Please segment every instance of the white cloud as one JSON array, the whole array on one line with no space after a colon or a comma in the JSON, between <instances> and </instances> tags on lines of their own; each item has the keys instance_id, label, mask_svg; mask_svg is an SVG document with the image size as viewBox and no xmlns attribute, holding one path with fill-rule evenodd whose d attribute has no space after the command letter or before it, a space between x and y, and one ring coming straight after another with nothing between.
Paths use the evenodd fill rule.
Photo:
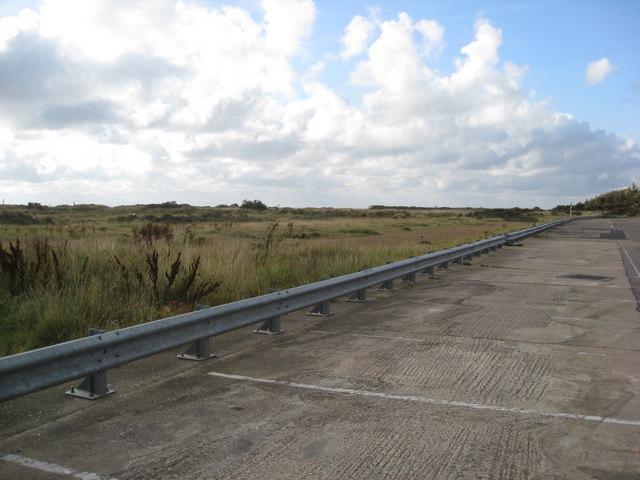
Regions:
<instances>
[{"instance_id":1,"label":"white cloud","mask_svg":"<svg viewBox=\"0 0 640 480\"><path fill-rule=\"evenodd\" d=\"M30 9L24 9L16 16L12 17L0 18L0 52L6 50L8 42L16 36L20 32L34 31L38 28L39 20L38 13Z\"/></svg>"},{"instance_id":2,"label":"white cloud","mask_svg":"<svg viewBox=\"0 0 640 480\"><path fill-rule=\"evenodd\" d=\"M478 85L487 80L486 75L493 76L495 72L494 67L499 63L499 55L498 50L502 43L502 32L498 29L494 27L485 19L479 19L475 25L475 40L461 49L461 53L466 54L466 59L457 61L456 63L458 70L451 78L451 85L455 87L460 86Z\"/></svg>"},{"instance_id":3,"label":"white cloud","mask_svg":"<svg viewBox=\"0 0 640 480\"><path fill-rule=\"evenodd\" d=\"M341 56L344 60L360 54L365 51L374 32L375 26L372 22L359 15L355 15L345 30L345 34L342 38L343 48Z\"/></svg>"},{"instance_id":4,"label":"white cloud","mask_svg":"<svg viewBox=\"0 0 640 480\"><path fill-rule=\"evenodd\" d=\"M586 68L585 73L585 81L587 85L594 85L603 81L616 69L610 62L608 58L602 58L602 59L595 61L589 63Z\"/></svg>"},{"instance_id":5,"label":"white cloud","mask_svg":"<svg viewBox=\"0 0 640 480\"><path fill-rule=\"evenodd\" d=\"M238 7L208 8L196 3L170 1L86 0L69 16L70 0L47 0L41 9L0 20L0 187L7 202L71 203L80 201L110 203L149 203L172 199L197 204L233 203L245 198L261 198L269 204L363 206L374 203L438 205L555 205L568 195L587 195L628 184L640 161L640 148L630 139L594 130L566 114L554 112L520 87L527 68L499 58L503 33L484 18L476 22L474 35L462 49L452 74L442 75L428 65L445 45L445 27L429 19L414 19L404 12L384 22L375 15L353 17L344 32L340 65L350 68L351 89L362 92L356 107L337 90L315 79L328 77L337 54L311 57L306 41L314 28L315 6L310 0L264 1L256 13Z\"/></svg>"},{"instance_id":6,"label":"white cloud","mask_svg":"<svg viewBox=\"0 0 640 480\"><path fill-rule=\"evenodd\" d=\"M367 60L360 63L352 74L351 81L357 85L374 85L380 87L386 91L393 92L405 91L413 83L421 80L424 76L429 74L429 70L420 57L418 49L413 37L416 28L411 18L405 13L400 13L397 20L383 22L380 26L381 32L380 36L369 48Z\"/></svg>"},{"instance_id":7,"label":"white cloud","mask_svg":"<svg viewBox=\"0 0 640 480\"><path fill-rule=\"evenodd\" d=\"M301 42L311 31L315 17L315 6L312 0L261 0L265 12L264 19L265 19L266 41L267 47L277 54L293 55L299 50Z\"/></svg>"},{"instance_id":8,"label":"white cloud","mask_svg":"<svg viewBox=\"0 0 640 480\"><path fill-rule=\"evenodd\" d=\"M444 38L445 28L435 21L429 20L421 20L415 24L415 29L423 35L424 39L424 53L429 56L439 54L445 46Z\"/></svg>"}]
</instances>

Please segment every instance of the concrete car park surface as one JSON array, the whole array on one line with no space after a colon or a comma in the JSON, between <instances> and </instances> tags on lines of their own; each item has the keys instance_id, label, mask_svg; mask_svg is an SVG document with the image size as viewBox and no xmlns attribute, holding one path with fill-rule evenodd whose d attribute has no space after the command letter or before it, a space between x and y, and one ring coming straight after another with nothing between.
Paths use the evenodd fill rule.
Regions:
<instances>
[{"instance_id":1,"label":"concrete car park surface","mask_svg":"<svg viewBox=\"0 0 640 480\"><path fill-rule=\"evenodd\" d=\"M107 372L110 385L117 393L94 402L65 396L66 384L0 404L0 478L5 479L218 479L273 478L302 479L378 478L399 479L640 479L640 222L639 218L577 220L520 244L472 259L471 265L454 265L431 276L418 276L415 283L396 282L394 292L367 291L367 303L331 302L332 317L315 317L300 311L282 318L283 335L257 335L247 328L213 338L214 359L203 362L178 361L173 350Z\"/></svg>"}]
</instances>

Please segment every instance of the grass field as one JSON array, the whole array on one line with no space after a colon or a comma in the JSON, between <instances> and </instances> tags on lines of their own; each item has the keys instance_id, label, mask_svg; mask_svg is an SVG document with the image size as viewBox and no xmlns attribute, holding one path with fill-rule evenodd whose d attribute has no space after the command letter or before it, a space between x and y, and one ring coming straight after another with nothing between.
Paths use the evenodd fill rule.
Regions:
<instances>
[{"instance_id":1,"label":"grass field","mask_svg":"<svg viewBox=\"0 0 640 480\"><path fill-rule=\"evenodd\" d=\"M40 205L0 207L0 356L61 342L86 335L88 328L114 329L190 311L196 303L213 306L266 293L270 287L283 289L337 276L497 235L559 218L544 211L423 209L306 209L272 208L261 210L232 207L196 207L169 202L165 204L112 207L93 205L63 206L48 208Z\"/></svg>"}]
</instances>

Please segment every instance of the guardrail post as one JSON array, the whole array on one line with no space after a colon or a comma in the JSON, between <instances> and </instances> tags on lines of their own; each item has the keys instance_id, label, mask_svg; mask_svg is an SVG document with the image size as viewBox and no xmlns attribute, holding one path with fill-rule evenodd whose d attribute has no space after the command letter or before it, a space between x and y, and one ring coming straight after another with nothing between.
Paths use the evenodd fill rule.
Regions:
<instances>
[{"instance_id":1,"label":"guardrail post","mask_svg":"<svg viewBox=\"0 0 640 480\"><path fill-rule=\"evenodd\" d=\"M106 370L101 370L84 378L84 380L76 387L72 386L70 390L64 393L67 395L90 400L94 400L115 393L115 391L110 389L107 383ZM94 329L89 329L88 336L98 335L106 332L106 330Z\"/></svg>"},{"instance_id":2,"label":"guardrail post","mask_svg":"<svg viewBox=\"0 0 640 480\"><path fill-rule=\"evenodd\" d=\"M311 311L307 313L307 315L314 316L328 316L332 315L330 308L330 302L328 299L317 304ZM328 280L328 278L321 278L321 281Z\"/></svg>"},{"instance_id":3,"label":"guardrail post","mask_svg":"<svg viewBox=\"0 0 640 480\"><path fill-rule=\"evenodd\" d=\"M415 271L404 276L402 279L403 282L415 282L416 280L416 275Z\"/></svg>"},{"instance_id":4,"label":"guardrail post","mask_svg":"<svg viewBox=\"0 0 640 480\"><path fill-rule=\"evenodd\" d=\"M177 357L179 359L197 361L201 361L216 357L215 354L211 353L210 337L206 337L195 341L189 346L187 350L179 354ZM209 308L208 306L200 305L196 305L194 310L203 310Z\"/></svg>"},{"instance_id":5,"label":"guardrail post","mask_svg":"<svg viewBox=\"0 0 640 480\"><path fill-rule=\"evenodd\" d=\"M426 268L419 274L422 275L433 275L434 273L434 267L432 266L430 266Z\"/></svg>"},{"instance_id":6,"label":"guardrail post","mask_svg":"<svg viewBox=\"0 0 640 480\"><path fill-rule=\"evenodd\" d=\"M366 298L366 288L363 288L358 290L351 295L346 301L351 302L359 302L363 303L368 301ZM360 271L364 271L366 269L360 269Z\"/></svg>"},{"instance_id":7,"label":"guardrail post","mask_svg":"<svg viewBox=\"0 0 640 480\"><path fill-rule=\"evenodd\" d=\"M279 334L285 332L281 328L281 317L279 314L278 316L272 317L266 320L258 329L254 330L254 333L261 334ZM274 293L280 291L279 289L269 289L269 293Z\"/></svg>"},{"instance_id":8,"label":"guardrail post","mask_svg":"<svg viewBox=\"0 0 640 480\"><path fill-rule=\"evenodd\" d=\"M366 289L360 289L351 295L346 301L351 302L359 302L363 303L368 301L366 298Z\"/></svg>"},{"instance_id":9,"label":"guardrail post","mask_svg":"<svg viewBox=\"0 0 640 480\"><path fill-rule=\"evenodd\" d=\"M402 278L402 282L415 282L416 280L416 273L414 272L410 272L412 273L407 274ZM414 256L412 256L408 258L410 259L413 258L417 258Z\"/></svg>"},{"instance_id":10,"label":"guardrail post","mask_svg":"<svg viewBox=\"0 0 640 480\"><path fill-rule=\"evenodd\" d=\"M457 257L453 259L451 263L453 264L457 264L458 265L462 264L462 257Z\"/></svg>"},{"instance_id":11,"label":"guardrail post","mask_svg":"<svg viewBox=\"0 0 640 480\"><path fill-rule=\"evenodd\" d=\"M382 284L376 289L379 291L391 291L394 289L393 286L394 279L392 278L382 282ZM390 264L394 262L392 262L387 262L387 264Z\"/></svg>"},{"instance_id":12,"label":"guardrail post","mask_svg":"<svg viewBox=\"0 0 640 480\"><path fill-rule=\"evenodd\" d=\"M444 262L438 265L439 270L440 269L447 270L449 267L449 262L447 261Z\"/></svg>"},{"instance_id":13,"label":"guardrail post","mask_svg":"<svg viewBox=\"0 0 640 480\"><path fill-rule=\"evenodd\" d=\"M307 313L307 315L314 316L329 316L331 315L330 308L330 302L328 299L327 301L323 301L317 304L311 311Z\"/></svg>"}]
</instances>

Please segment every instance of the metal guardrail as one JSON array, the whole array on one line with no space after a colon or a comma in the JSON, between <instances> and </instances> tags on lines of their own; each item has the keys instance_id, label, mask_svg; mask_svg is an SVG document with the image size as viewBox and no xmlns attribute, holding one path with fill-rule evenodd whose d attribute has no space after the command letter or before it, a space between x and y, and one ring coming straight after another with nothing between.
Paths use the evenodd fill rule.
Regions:
<instances>
[{"instance_id":1,"label":"metal guardrail","mask_svg":"<svg viewBox=\"0 0 640 480\"><path fill-rule=\"evenodd\" d=\"M352 294L351 300L363 301L366 289L380 284L388 288L395 278L415 279L416 272L432 273L435 267L446 268L451 262L459 263L463 260L510 244L575 219L575 217L556 221L461 246L400 261L350 274L268 294L109 332L95 331L88 337L5 357L0 358L0 402L86 376L82 385L66 393L87 398L96 398L113 392L106 386L106 370L183 345L193 344L190 352L198 358L208 358L209 337L262 322L261 332L279 333L279 316L311 306L318 305L310 314L328 314L328 302L333 299Z\"/></svg>"}]
</instances>

